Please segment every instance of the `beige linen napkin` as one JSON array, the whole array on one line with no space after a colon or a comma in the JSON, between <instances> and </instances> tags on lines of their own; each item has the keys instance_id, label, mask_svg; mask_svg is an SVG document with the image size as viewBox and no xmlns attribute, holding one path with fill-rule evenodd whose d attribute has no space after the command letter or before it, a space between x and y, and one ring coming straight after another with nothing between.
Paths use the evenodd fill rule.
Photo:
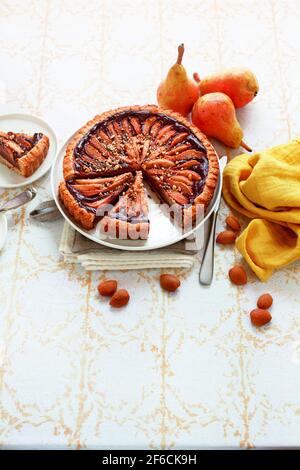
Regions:
<instances>
[{"instance_id":1,"label":"beige linen napkin","mask_svg":"<svg viewBox=\"0 0 300 470\"><path fill-rule=\"evenodd\" d=\"M202 246L203 237L195 237L192 239L180 241L168 247L155 250L141 251L129 251L112 249L96 243L83 236L75 230L65 221L59 248L65 262L81 264L84 269L88 271L95 270L130 270L172 267L192 268L197 257L196 255Z\"/></svg>"}]
</instances>

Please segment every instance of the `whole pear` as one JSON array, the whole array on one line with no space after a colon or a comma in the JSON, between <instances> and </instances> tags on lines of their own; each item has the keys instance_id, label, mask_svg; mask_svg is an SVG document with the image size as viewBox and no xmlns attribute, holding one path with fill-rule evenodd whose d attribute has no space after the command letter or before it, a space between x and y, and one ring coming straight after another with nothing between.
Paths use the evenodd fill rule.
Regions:
<instances>
[{"instance_id":1,"label":"whole pear","mask_svg":"<svg viewBox=\"0 0 300 470\"><path fill-rule=\"evenodd\" d=\"M202 79L199 84L199 88L201 95L214 92L220 92L224 93L231 98L236 108L242 107L251 101L257 94L259 90L259 87L257 79L250 69L244 68L231 68L219 73L212 74Z\"/></svg>"},{"instance_id":2,"label":"whole pear","mask_svg":"<svg viewBox=\"0 0 300 470\"><path fill-rule=\"evenodd\" d=\"M184 46L182 43L178 48L178 56L177 61L170 69L166 77L159 86L157 92L157 100L160 107L178 112L184 116L187 116L199 96L199 88L195 81L188 78L186 71L181 62L184 52Z\"/></svg>"},{"instance_id":3,"label":"whole pear","mask_svg":"<svg viewBox=\"0 0 300 470\"><path fill-rule=\"evenodd\" d=\"M208 136L216 138L228 147L235 148L242 146L251 152L251 149L242 141L243 137L243 132L237 120L234 105L231 99L223 93L216 92L204 95L200 97L193 106L192 115L192 121L202 132Z\"/></svg>"}]
</instances>

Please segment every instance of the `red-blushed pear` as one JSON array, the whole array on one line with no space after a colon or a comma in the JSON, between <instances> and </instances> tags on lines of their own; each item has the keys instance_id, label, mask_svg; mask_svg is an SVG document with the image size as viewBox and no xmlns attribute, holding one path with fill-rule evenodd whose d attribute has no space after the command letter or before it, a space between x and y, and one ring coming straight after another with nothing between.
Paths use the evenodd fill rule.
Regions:
<instances>
[{"instance_id":1,"label":"red-blushed pear","mask_svg":"<svg viewBox=\"0 0 300 470\"><path fill-rule=\"evenodd\" d=\"M242 107L252 101L259 91L259 85L256 77L252 72L252 71L246 68L230 68L232 69L227 69L222 72L210 75L200 80L199 85L200 94L203 95L214 92L220 92L224 93L231 98L236 108Z\"/></svg>"},{"instance_id":2,"label":"red-blushed pear","mask_svg":"<svg viewBox=\"0 0 300 470\"><path fill-rule=\"evenodd\" d=\"M184 46L182 43L178 48L178 56L177 61L170 69L165 80L162 81L157 90L157 99L159 106L165 109L170 109L179 113L184 116L188 115L199 96L199 88L195 81L188 78L186 71L181 62L184 52Z\"/></svg>"},{"instance_id":3,"label":"red-blushed pear","mask_svg":"<svg viewBox=\"0 0 300 470\"><path fill-rule=\"evenodd\" d=\"M216 92L214 93L210 93L200 97L194 105L192 112L192 122L206 135L217 139L227 146L233 148L243 147L250 152L252 150L242 141L243 137L243 132L237 120L234 106L232 101L225 93Z\"/></svg>"}]
</instances>

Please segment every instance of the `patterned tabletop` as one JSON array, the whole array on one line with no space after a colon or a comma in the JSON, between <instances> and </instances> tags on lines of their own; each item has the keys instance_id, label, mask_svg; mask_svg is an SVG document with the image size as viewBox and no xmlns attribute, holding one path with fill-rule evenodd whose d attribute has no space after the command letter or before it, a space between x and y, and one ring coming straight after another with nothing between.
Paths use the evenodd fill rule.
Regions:
<instances>
[{"instance_id":1,"label":"patterned tabletop","mask_svg":"<svg viewBox=\"0 0 300 470\"><path fill-rule=\"evenodd\" d=\"M176 295L166 295L159 286L159 271L115 272L105 273L130 291L132 298L125 310L113 311L97 295L96 286L104 273L87 273L80 268L62 263L58 251L63 221L45 225L29 221L27 208L9 216L9 237L0 255L0 329L1 445L6 448L161 448L299 446L300 424L300 341L299 262L282 269L263 286L253 274L245 287L232 286L227 279L228 268L241 257L234 250L216 247L216 278L210 288L200 287L197 280L198 265L189 272L177 270L183 284ZM155 0L151 2L132 0L32 0L0 0L0 90L1 112L20 110L39 115L54 126L61 143L81 125L98 112L123 105L153 103L158 82L175 60L177 44L184 42L186 46L185 65L191 73L197 70L201 76L224 66L243 65L250 67L259 77L260 93L254 102L237 113L245 131L245 140L256 150L287 141L298 133L300 119L299 38L300 0L248 0ZM274 297L273 322L259 331L251 326L248 314L260 293L271 291ZM39 201L50 198L48 174L37 184ZM228 211L223 204L219 221L222 228ZM4 201L16 191L0 190Z\"/></svg>"}]
</instances>

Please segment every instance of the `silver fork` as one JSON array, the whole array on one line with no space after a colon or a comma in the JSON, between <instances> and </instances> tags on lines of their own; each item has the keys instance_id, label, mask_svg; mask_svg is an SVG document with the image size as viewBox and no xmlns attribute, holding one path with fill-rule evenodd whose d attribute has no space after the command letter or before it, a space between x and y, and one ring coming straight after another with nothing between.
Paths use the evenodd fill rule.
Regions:
<instances>
[{"instance_id":1,"label":"silver fork","mask_svg":"<svg viewBox=\"0 0 300 470\"><path fill-rule=\"evenodd\" d=\"M199 280L200 284L207 286L211 285L213 279L214 269L214 253L215 241L216 223L221 200L221 193L219 199L216 204L216 206L209 219L210 224L209 233L207 240L199 273ZM227 156L223 156L219 161L220 173L220 178L222 178L223 171L226 165L227 161Z\"/></svg>"}]
</instances>

